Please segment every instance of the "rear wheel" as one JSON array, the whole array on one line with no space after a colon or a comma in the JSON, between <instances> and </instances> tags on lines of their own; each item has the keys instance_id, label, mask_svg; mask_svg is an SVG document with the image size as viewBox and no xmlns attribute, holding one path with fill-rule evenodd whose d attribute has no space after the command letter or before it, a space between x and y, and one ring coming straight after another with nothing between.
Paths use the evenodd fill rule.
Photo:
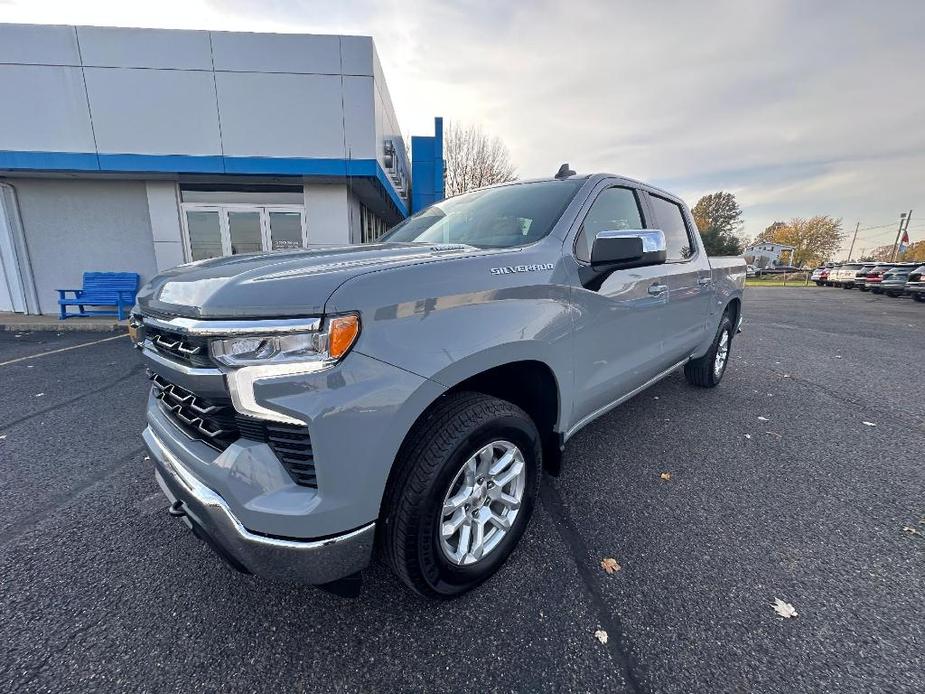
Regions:
<instances>
[{"instance_id":1,"label":"rear wheel","mask_svg":"<svg viewBox=\"0 0 925 694\"><path fill-rule=\"evenodd\" d=\"M445 397L414 427L399 456L395 475L387 490L384 505L386 512L381 540L386 561L405 584L423 596L446 599L458 596L483 582L499 569L519 541L529 520L538 490L542 465L541 440L535 424L525 412L512 403L479 393L465 392Z\"/></svg>"},{"instance_id":2,"label":"rear wheel","mask_svg":"<svg viewBox=\"0 0 925 694\"><path fill-rule=\"evenodd\" d=\"M684 367L685 377L690 384L701 387L715 387L721 380L728 364L734 329L732 319L728 311L722 317L718 331L711 347L703 357L690 360Z\"/></svg>"}]
</instances>

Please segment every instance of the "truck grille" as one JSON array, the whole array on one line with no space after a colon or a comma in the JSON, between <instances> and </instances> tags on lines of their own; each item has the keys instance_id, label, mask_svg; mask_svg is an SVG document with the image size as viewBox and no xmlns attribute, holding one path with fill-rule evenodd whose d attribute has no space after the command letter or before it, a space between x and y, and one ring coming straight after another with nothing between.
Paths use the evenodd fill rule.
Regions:
<instances>
[{"instance_id":1,"label":"truck grille","mask_svg":"<svg viewBox=\"0 0 925 694\"><path fill-rule=\"evenodd\" d=\"M207 338L185 335L165 330L148 325L144 326L144 337L154 350L175 360L191 366L200 367L214 366L209 355L208 342Z\"/></svg>"},{"instance_id":2,"label":"truck grille","mask_svg":"<svg viewBox=\"0 0 925 694\"><path fill-rule=\"evenodd\" d=\"M301 486L317 488L317 484L311 440L307 427L264 421L237 414L229 400L207 400L171 382L149 369L146 373L152 382L155 398L160 401L161 408L179 428L192 438L199 440L220 452L240 438L262 442L269 445L294 482Z\"/></svg>"}]
</instances>

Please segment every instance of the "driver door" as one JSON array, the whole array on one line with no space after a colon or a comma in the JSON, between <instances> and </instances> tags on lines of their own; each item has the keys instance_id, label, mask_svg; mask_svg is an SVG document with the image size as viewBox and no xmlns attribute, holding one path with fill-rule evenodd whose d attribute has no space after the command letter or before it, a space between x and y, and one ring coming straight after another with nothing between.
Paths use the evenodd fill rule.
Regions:
<instances>
[{"instance_id":1,"label":"driver door","mask_svg":"<svg viewBox=\"0 0 925 694\"><path fill-rule=\"evenodd\" d=\"M587 212L577 233L573 251L579 267L577 281L572 293L574 312L574 387L572 427L579 425L654 377L665 368L664 341L667 327L664 314L668 303L668 287L664 264L617 270L603 276L592 272L589 265L591 248L598 232L610 230L647 228L639 191L627 186L609 186L599 192Z\"/></svg>"}]
</instances>

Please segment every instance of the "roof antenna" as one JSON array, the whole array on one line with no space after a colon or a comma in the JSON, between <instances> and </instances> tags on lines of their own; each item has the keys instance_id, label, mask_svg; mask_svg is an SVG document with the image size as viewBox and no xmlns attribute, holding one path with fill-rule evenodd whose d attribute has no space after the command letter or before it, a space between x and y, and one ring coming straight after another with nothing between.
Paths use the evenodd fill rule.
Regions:
<instances>
[{"instance_id":1,"label":"roof antenna","mask_svg":"<svg viewBox=\"0 0 925 694\"><path fill-rule=\"evenodd\" d=\"M554 179L562 180L567 178L576 174L575 171L570 169L568 163L563 163L556 174Z\"/></svg>"}]
</instances>

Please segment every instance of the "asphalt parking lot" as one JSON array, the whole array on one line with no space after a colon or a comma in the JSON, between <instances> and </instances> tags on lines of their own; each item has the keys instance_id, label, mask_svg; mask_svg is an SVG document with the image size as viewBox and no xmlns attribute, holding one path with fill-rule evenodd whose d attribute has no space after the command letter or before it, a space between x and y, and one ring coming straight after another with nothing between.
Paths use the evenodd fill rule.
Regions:
<instances>
[{"instance_id":1,"label":"asphalt parking lot","mask_svg":"<svg viewBox=\"0 0 925 694\"><path fill-rule=\"evenodd\" d=\"M143 408L148 385L138 356L124 337L24 360L45 351L94 342L107 334L0 333L0 691L491 691L768 692L925 691L925 467L925 341L925 305L831 289L748 289L745 330L733 343L733 361L722 385L713 391L693 390L677 373L583 430L567 446L562 476L548 480L528 534L505 568L481 589L452 603L429 602L410 594L379 565L367 570L363 594L356 600L231 573L180 524L169 517L142 448ZM776 597L793 604L800 616L784 621L770 607ZM615 557L623 569L609 576L599 568L602 557ZM609 633L606 645L593 637L601 627Z\"/></svg>"}]
</instances>

